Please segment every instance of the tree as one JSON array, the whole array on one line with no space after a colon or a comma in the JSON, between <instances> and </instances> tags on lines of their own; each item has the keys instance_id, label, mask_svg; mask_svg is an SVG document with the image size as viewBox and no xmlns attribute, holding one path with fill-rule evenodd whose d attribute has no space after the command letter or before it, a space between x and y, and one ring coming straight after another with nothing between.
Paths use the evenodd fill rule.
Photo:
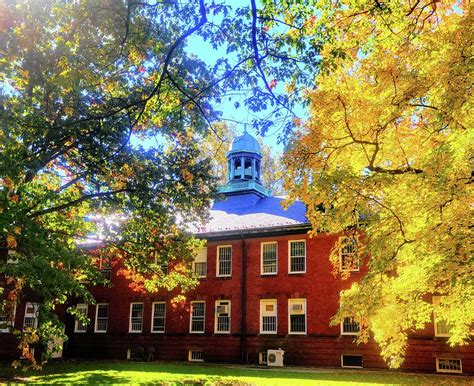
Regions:
<instances>
[{"instance_id":1,"label":"tree","mask_svg":"<svg viewBox=\"0 0 474 386\"><path fill-rule=\"evenodd\" d=\"M216 187L209 159L202 158L197 143L208 135L206 117L214 114L208 103L213 94L200 89L214 78L201 61L187 55L182 48L182 41L204 22L191 12L178 19L172 6L138 7L116 1L98 2L2 2L2 10L7 16L1 26L0 57L0 147L1 186L0 191L0 244L8 254L0 265L0 272L8 276L3 308L10 309L28 293L40 304L40 327L20 333L22 354L36 363L29 349L30 343L51 341L54 336L62 336L62 327L53 310L73 297L93 302L86 285L102 282L90 254L78 247L77 242L99 232L100 224L87 218L118 215L122 218L120 233L105 233L100 241L105 245L100 254L120 259L126 271L133 273L145 289L153 291L161 286L180 287L183 291L196 283L187 266L164 279L160 269L161 263L170 259L189 261L194 241L180 224L202 222L205 218ZM144 148L130 145L131 135L151 136L160 135L157 145ZM189 104L188 93L198 89L201 93L199 104Z\"/></svg>"},{"instance_id":2,"label":"tree","mask_svg":"<svg viewBox=\"0 0 474 386\"><path fill-rule=\"evenodd\" d=\"M187 264L195 242L181 225L205 220L216 182L210 160L200 154L200 144L218 133L212 124L221 114L211 106L230 90L246 95L244 104L255 111L271 110L273 116L283 121L294 116L292 109L298 94L278 91L277 82L291 76L293 91L309 80L302 68L315 67L314 54L300 61L287 52L294 43L269 30L269 25L285 26L284 22L259 14L255 0L250 0L247 7L233 9L224 3L132 1L0 1L0 245L4 253L0 259L0 274L7 276L1 309L9 311L29 293L40 305L40 328L19 332L22 355L37 363L28 348L39 340L46 344L62 333L62 327L53 310L75 298L93 302L86 285L102 281L90 255L77 246L77 241L101 233L100 257L120 259L125 274L137 281L139 290L154 291L160 287L179 287L184 291L195 284ZM225 55L211 67L185 51L190 36L199 36L217 48L225 48ZM183 259L182 269L167 277L162 274L160 264L170 259ZM106 232L95 219L121 218L120 232ZM269 118L252 122L254 127L264 133L274 121ZM148 140L147 148L131 145L131 137ZM285 126L287 133L294 122L290 118ZM46 349L44 359L51 353ZM67 312L76 313L70 306Z\"/></svg>"},{"instance_id":3,"label":"tree","mask_svg":"<svg viewBox=\"0 0 474 386\"><path fill-rule=\"evenodd\" d=\"M471 216L468 207L472 204L473 110L472 44L473 22L472 9L468 2L407 1L393 2L368 1L348 2L321 1L314 16L312 33L323 41L321 49L322 63L313 90L309 91L310 119L295 135L285 160L288 171L286 187L292 198L299 197L308 205L308 216L316 232L322 231L354 234L354 227L361 226L358 256L369 269L364 277L341 295L341 307L334 320L335 324L347 316L355 316L363 328L358 341L367 341L370 332L381 347L383 357L391 367L399 367L402 362L408 334L432 321L432 311L450 327L450 345L465 344L470 338L474 317L474 269ZM442 295L440 306L433 305L431 295ZM335 247L331 257L336 264L338 252Z\"/></svg>"}]
</instances>

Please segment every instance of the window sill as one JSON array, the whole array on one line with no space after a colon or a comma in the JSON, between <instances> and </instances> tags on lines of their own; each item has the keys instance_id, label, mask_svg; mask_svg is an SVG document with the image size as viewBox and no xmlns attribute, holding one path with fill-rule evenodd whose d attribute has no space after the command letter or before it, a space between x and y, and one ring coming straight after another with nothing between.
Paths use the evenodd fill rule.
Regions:
<instances>
[{"instance_id":1,"label":"window sill","mask_svg":"<svg viewBox=\"0 0 474 386\"><path fill-rule=\"evenodd\" d=\"M291 336L307 336L307 333L305 332L289 332L288 335Z\"/></svg>"},{"instance_id":2,"label":"window sill","mask_svg":"<svg viewBox=\"0 0 474 386\"><path fill-rule=\"evenodd\" d=\"M306 271L300 271L296 272L297 271L293 272L288 272L288 275L301 275L306 274Z\"/></svg>"},{"instance_id":3,"label":"window sill","mask_svg":"<svg viewBox=\"0 0 474 386\"><path fill-rule=\"evenodd\" d=\"M263 335L277 335L278 333L277 331L267 332L262 332L262 331L258 334Z\"/></svg>"},{"instance_id":4,"label":"window sill","mask_svg":"<svg viewBox=\"0 0 474 386\"><path fill-rule=\"evenodd\" d=\"M151 331L151 334L163 334L166 332L164 331Z\"/></svg>"},{"instance_id":5,"label":"window sill","mask_svg":"<svg viewBox=\"0 0 474 386\"><path fill-rule=\"evenodd\" d=\"M276 273L261 273L260 276L264 276L262 277L268 276L272 277L273 275L273 277L278 275L278 272L274 272Z\"/></svg>"},{"instance_id":6,"label":"window sill","mask_svg":"<svg viewBox=\"0 0 474 386\"><path fill-rule=\"evenodd\" d=\"M206 332L202 331L191 331L188 333L193 334L203 334Z\"/></svg>"},{"instance_id":7,"label":"window sill","mask_svg":"<svg viewBox=\"0 0 474 386\"><path fill-rule=\"evenodd\" d=\"M144 331L129 331L130 334L139 334L143 332Z\"/></svg>"}]
</instances>

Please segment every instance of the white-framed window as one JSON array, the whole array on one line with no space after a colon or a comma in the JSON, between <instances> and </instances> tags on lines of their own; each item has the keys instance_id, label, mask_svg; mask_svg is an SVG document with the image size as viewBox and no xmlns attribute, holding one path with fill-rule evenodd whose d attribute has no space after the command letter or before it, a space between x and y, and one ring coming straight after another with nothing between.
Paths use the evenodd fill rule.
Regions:
<instances>
[{"instance_id":1,"label":"white-framed window","mask_svg":"<svg viewBox=\"0 0 474 386\"><path fill-rule=\"evenodd\" d=\"M359 271L360 267L360 263L359 258L357 252L357 246L358 240L356 235L349 236L343 236L339 237L338 244L340 263L340 271Z\"/></svg>"},{"instance_id":2,"label":"white-framed window","mask_svg":"<svg viewBox=\"0 0 474 386\"><path fill-rule=\"evenodd\" d=\"M231 300L217 300L215 304L215 333L230 333L231 321Z\"/></svg>"},{"instance_id":3,"label":"white-framed window","mask_svg":"<svg viewBox=\"0 0 474 386\"><path fill-rule=\"evenodd\" d=\"M348 368L362 368L363 366L363 359L362 355L361 355L342 354L344 355L341 355L341 367Z\"/></svg>"},{"instance_id":4,"label":"white-framed window","mask_svg":"<svg viewBox=\"0 0 474 386\"><path fill-rule=\"evenodd\" d=\"M38 324L38 303L34 303L28 302L25 306L25 310L23 326L25 328L37 328Z\"/></svg>"},{"instance_id":5,"label":"white-framed window","mask_svg":"<svg viewBox=\"0 0 474 386\"><path fill-rule=\"evenodd\" d=\"M166 303L164 302L154 302L152 305L152 323L151 332L154 333L164 333L165 331L166 309Z\"/></svg>"},{"instance_id":6,"label":"white-framed window","mask_svg":"<svg viewBox=\"0 0 474 386\"><path fill-rule=\"evenodd\" d=\"M437 372L448 373L462 373L462 361L461 359L451 358L436 358L436 370Z\"/></svg>"},{"instance_id":7,"label":"white-framed window","mask_svg":"<svg viewBox=\"0 0 474 386\"><path fill-rule=\"evenodd\" d=\"M76 317L75 320L75 325L74 332L79 333L83 333L87 332L87 324L86 324L81 321ZM76 305L77 311L82 314L86 317L88 316L88 305L83 303L81 303Z\"/></svg>"},{"instance_id":8,"label":"white-framed window","mask_svg":"<svg viewBox=\"0 0 474 386\"><path fill-rule=\"evenodd\" d=\"M99 333L103 333L107 332L108 324L108 318L109 304L107 303L98 303L96 306L96 312L95 323L94 332Z\"/></svg>"},{"instance_id":9,"label":"white-framed window","mask_svg":"<svg viewBox=\"0 0 474 386\"><path fill-rule=\"evenodd\" d=\"M277 334L277 299L260 299L260 334Z\"/></svg>"},{"instance_id":10,"label":"white-framed window","mask_svg":"<svg viewBox=\"0 0 474 386\"><path fill-rule=\"evenodd\" d=\"M142 303L136 303L134 302L130 304L130 315L129 328L129 332L135 333L139 333L142 332L143 326L143 320L144 304Z\"/></svg>"},{"instance_id":11,"label":"white-framed window","mask_svg":"<svg viewBox=\"0 0 474 386\"><path fill-rule=\"evenodd\" d=\"M191 313L190 322L190 333L205 333L205 301L192 301L191 306L190 315Z\"/></svg>"},{"instance_id":12,"label":"white-framed window","mask_svg":"<svg viewBox=\"0 0 474 386\"><path fill-rule=\"evenodd\" d=\"M0 312L0 333L6 333L10 332L10 328L14 327L16 311L16 305L15 303L13 307L14 308L9 311L5 310L5 311Z\"/></svg>"},{"instance_id":13,"label":"white-framed window","mask_svg":"<svg viewBox=\"0 0 474 386\"><path fill-rule=\"evenodd\" d=\"M111 275L112 269L111 263L109 258L100 257L99 260L99 269L102 275L108 280L110 280L111 279Z\"/></svg>"},{"instance_id":14,"label":"white-framed window","mask_svg":"<svg viewBox=\"0 0 474 386\"><path fill-rule=\"evenodd\" d=\"M217 271L216 275L219 277L227 277L231 276L232 270L232 245L227 245L225 246L217 246Z\"/></svg>"},{"instance_id":15,"label":"white-framed window","mask_svg":"<svg viewBox=\"0 0 474 386\"><path fill-rule=\"evenodd\" d=\"M289 324L288 322L289 330L289 334L306 334L306 299L288 299L288 304Z\"/></svg>"},{"instance_id":16,"label":"white-framed window","mask_svg":"<svg viewBox=\"0 0 474 386\"><path fill-rule=\"evenodd\" d=\"M359 322L355 321L353 317L345 317L341 323L341 335L358 335L360 331L360 327Z\"/></svg>"},{"instance_id":17,"label":"white-framed window","mask_svg":"<svg viewBox=\"0 0 474 386\"><path fill-rule=\"evenodd\" d=\"M188 361L199 362L203 362L204 360L204 355L203 351L199 350L189 350L188 353Z\"/></svg>"},{"instance_id":18,"label":"white-framed window","mask_svg":"<svg viewBox=\"0 0 474 386\"><path fill-rule=\"evenodd\" d=\"M278 268L277 245L278 247L277 241L273 242L261 242L261 275L270 275L277 274Z\"/></svg>"},{"instance_id":19,"label":"white-framed window","mask_svg":"<svg viewBox=\"0 0 474 386\"><path fill-rule=\"evenodd\" d=\"M438 319L435 311L433 311L434 328L436 337L451 337L450 328L448 324L445 320L439 318ZM432 298L432 302L435 309L440 306L441 301L442 297L440 296L433 296Z\"/></svg>"},{"instance_id":20,"label":"white-framed window","mask_svg":"<svg viewBox=\"0 0 474 386\"><path fill-rule=\"evenodd\" d=\"M160 263L160 268L163 274L164 275L168 275L169 271L169 261L167 260Z\"/></svg>"},{"instance_id":21,"label":"white-framed window","mask_svg":"<svg viewBox=\"0 0 474 386\"><path fill-rule=\"evenodd\" d=\"M194 258L193 265L193 270L198 277L202 278L207 276L207 246L196 251L195 260Z\"/></svg>"},{"instance_id":22,"label":"white-framed window","mask_svg":"<svg viewBox=\"0 0 474 386\"><path fill-rule=\"evenodd\" d=\"M291 273L306 273L306 240L293 240L289 242L288 247L289 251L288 272Z\"/></svg>"}]
</instances>

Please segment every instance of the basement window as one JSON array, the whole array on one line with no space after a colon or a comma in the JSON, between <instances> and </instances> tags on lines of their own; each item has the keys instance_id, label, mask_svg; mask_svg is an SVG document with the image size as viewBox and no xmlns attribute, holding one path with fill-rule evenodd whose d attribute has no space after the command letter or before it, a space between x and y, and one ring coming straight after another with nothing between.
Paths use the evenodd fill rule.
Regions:
<instances>
[{"instance_id":1,"label":"basement window","mask_svg":"<svg viewBox=\"0 0 474 386\"><path fill-rule=\"evenodd\" d=\"M204 360L204 358L203 351L197 350L189 350L188 355L188 361L199 362L203 362Z\"/></svg>"},{"instance_id":2,"label":"basement window","mask_svg":"<svg viewBox=\"0 0 474 386\"><path fill-rule=\"evenodd\" d=\"M134 360L143 360L145 356L145 349L142 347L136 347L134 348L129 348L127 351L127 359Z\"/></svg>"},{"instance_id":3,"label":"basement window","mask_svg":"<svg viewBox=\"0 0 474 386\"><path fill-rule=\"evenodd\" d=\"M360 355L341 355L341 367L348 368L362 368L363 366L363 357Z\"/></svg>"},{"instance_id":4,"label":"basement window","mask_svg":"<svg viewBox=\"0 0 474 386\"><path fill-rule=\"evenodd\" d=\"M436 358L436 370L437 372L448 373L462 373L462 363L461 359L447 358Z\"/></svg>"}]
</instances>

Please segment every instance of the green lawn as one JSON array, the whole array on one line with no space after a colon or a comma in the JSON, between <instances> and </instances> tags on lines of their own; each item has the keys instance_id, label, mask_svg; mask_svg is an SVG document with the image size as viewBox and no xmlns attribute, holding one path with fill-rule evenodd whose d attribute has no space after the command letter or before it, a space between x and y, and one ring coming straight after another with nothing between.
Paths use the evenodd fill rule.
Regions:
<instances>
[{"instance_id":1,"label":"green lawn","mask_svg":"<svg viewBox=\"0 0 474 386\"><path fill-rule=\"evenodd\" d=\"M282 369L249 367L249 366L154 362L96 361L92 362L67 360L48 364L41 373L32 371L25 373L11 369L6 363L0 364L0 382L13 382L41 384L68 384L72 383L103 384L137 384L141 383L175 385L245 385L249 384L264 385L388 385L433 385L474 384L474 378L465 376L452 376L428 374L418 374L382 371L327 369L310 369L288 368Z\"/></svg>"}]
</instances>

